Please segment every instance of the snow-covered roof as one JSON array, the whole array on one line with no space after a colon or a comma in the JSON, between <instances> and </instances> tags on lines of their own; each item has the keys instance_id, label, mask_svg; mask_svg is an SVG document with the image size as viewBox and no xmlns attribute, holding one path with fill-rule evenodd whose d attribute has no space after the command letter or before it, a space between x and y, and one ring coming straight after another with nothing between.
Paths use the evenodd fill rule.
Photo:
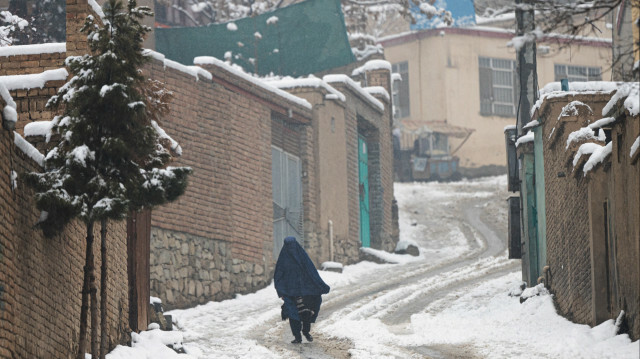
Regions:
<instances>
[{"instance_id":1,"label":"snow-covered roof","mask_svg":"<svg viewBox=\"0 0 640 359\"><path fill-rule=\"evenodd\" d=\"M252 76L239 69L232 66L214 57L208 56L201 56L194 58L194 64L199 65L210 65L218 67L251 83L263 89L280 96L286 99L310 110L312 107L310 103L306 100L291 94L269 84L263 80Z\"/></svg>"},{"instance_id":2,"label":"snow-covered roof","mask_svg":"<svg viewBox=\"0 0 640 359\"><path fill-rule=\"evenodd\" d=\"M610 142L604 146L598 144L592 143L586 143L581 145L578 150L573 161L574 171L580 160L583 155L589 155L588 159L585 163L582 169L583 169L584 176L597 165L602 162L611 154L612 150L612 142Z\"/></svg>"},{"instance_id":3,"label":"snow-covered roof","mask_svg":"<svg viewBox=\"0 0 640 359\"><path fill-rule=\"evenodd\" d=\"M351 76L357 76L363 73L367 72L381 69L385 70L392 71L392 67L390 62L383 60L370 60L363 65L353 70Z\"/></svg>"},{"instance_id":4,"label":"snow-covered roof","mask_svg":"<svg viewBox=\"0 0 640 359\"><path fill-rule=\"evenodd\" d=\"M624 99L623 106L631 116L637 116L640 112L640 83L636 82L629 82L627 83L621 83L617 84L617 90L605 107L603 108L602 113L603 116L607 116L618 102L619 101Z\"/></svg>"},{"instance_id":5,"label":"snow-covered roof","mask_svg":"<svg viewBox=\"0 0 640 359\"><path fill-rule=\"evenodd\" d=\"M22 89L43 88L48 81L55 81L66 80L68 76L68 71L64 68L59 68L61 69L47 70L41 73L22 75L18 75L0 76L0 81L8 91Z\"/></svg>"},{"instance_id":6,"label":"snow-covered roof","mask_svg":"<svg viewBox=\"0 0 640 359\"><path fill-rule=\"evenodd\" d=\"M54 53L62 53L66 52L66 43L45 43L47 44L24 45L19 45L0 47L0 57L6 56L29 55L35 54Z\"/></svg>"},{"instance_id":7,"label":"snow-covered roof","mask_svg":"<svg viewBox=\"0 0 640 359\"><path fill-rule=\"evenodd\" d=\"M380 111L384 111L384 105L378 100L366 91L359 85L350 78L349 76L341 74L333 74L329 75L324 75L323 80L329 84L334 83L339 83L344 85L363 97L369 102L379 109Z\"/></svg>"}]
</instances>

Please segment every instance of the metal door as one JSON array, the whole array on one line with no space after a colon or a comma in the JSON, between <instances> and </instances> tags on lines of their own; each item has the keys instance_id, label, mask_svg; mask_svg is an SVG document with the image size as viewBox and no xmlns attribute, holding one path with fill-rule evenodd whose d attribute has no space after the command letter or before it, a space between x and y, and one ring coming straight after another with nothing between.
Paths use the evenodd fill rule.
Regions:
<instances>
[{"instance_id":1,"label":"metal door","mask_svg":"<svg viewBox=\"0 0 640 359\"><path fill-rule=\"evenodd\" d=\"M359 194L360 216L360 236L362 247L370 247L370 213L369 194L368 171L368 156L367 145L364 137L359 135L358 141L359 181Z\"/></svg>"},{"instance_id":2,"label":"metal door","mask_svg":"<svg viewBox=\"0 0 640 359\"><path fill-rule=\"evenodd\" d=\"M298 157L286 152L279 148L272 146L272 176L273 210L273 229L274 247L273 252L274 258L277 258L283 245L284 238L288 236L295 236L302 245L303 237L302 188L300 159Z\"/></svg>"}]
</instances>

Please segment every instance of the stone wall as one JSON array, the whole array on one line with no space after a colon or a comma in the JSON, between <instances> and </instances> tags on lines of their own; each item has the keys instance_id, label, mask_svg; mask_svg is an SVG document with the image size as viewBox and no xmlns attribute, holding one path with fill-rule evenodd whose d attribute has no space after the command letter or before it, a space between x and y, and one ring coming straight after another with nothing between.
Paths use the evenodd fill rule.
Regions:
<instances>
[{"instance_id":1,"label":"stone wall","mask_svg":"<svg viewBox=\"0 0 640 359\"><path fill-rule=\"evenodd\" d=\"M248 293L268 285L268 279L265 274L265 266L261 263L254 263L230 257L231 244L225 241L196 236L190 234L164 230L159 228L153 228L151 235L151 258L150 262L151 288L152 295L161 297L168 306L182 308L205 303L212 300L219 300L232 298L235 293Z\"/></svg>"}]
</instances>

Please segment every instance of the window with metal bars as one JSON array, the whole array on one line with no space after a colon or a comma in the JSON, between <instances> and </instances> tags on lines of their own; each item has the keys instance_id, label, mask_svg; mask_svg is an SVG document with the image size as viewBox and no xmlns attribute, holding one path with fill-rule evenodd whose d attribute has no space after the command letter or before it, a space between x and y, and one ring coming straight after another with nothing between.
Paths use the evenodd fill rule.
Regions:
<instances>
[{"instance_id":1,"label":"window with metal bars","mask_svg":"<svg viewBox=\"0 0 640 359\"><path fill-rule=\"evenodd\" d=\"M409 86L408 61L397 63L392 65L392 72L400 74L402 81L394 81L393 86L393 102L396 118L404 118L410 116L410 107Z\"/></svg>"},{"instance_id":2,"label":"window with metal bars","mask_svg":"<svg viewBox=\"0 0 640 359\"><path fill-rule=\"evenodd\" d=\"M558 64L554 64L555 81L559 81L562 79L567 79L570 81L576 81L580 82L585 81L602 81L601 68L599 67L591 67L570 65Z\"/></svg>"},{"instance_id":3,"label":"window with metal bars","mask_svg":"<svg viewBox=\"0 0 640 359\"><path fill-rule=\"evenodd\" d=\"M493 115L507 117L514 117L516 113L517 96L515 62L514 60L483 57L479 57L479 75L480 97L480 114L487 116Z\"/></svg>"}]
</instances>

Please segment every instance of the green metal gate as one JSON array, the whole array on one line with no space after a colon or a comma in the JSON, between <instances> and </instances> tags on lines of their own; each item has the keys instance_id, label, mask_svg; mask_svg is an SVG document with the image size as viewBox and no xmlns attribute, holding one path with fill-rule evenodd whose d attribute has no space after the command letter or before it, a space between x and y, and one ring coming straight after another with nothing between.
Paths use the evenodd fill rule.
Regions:
<instances>
[{"instance_id":1,"label":"green metal gate","mask_svg":"<svg viewBox=\"0 0 640 359\"><path fill-rule=\"evenodd\" d=\"M367 145L364 137L359 135L358 141L359 181L359 194L360 216L360 236L362 247L370 247L370 214L369 193L368 170L368 160Z\"/></svg>"}]
</instances>

